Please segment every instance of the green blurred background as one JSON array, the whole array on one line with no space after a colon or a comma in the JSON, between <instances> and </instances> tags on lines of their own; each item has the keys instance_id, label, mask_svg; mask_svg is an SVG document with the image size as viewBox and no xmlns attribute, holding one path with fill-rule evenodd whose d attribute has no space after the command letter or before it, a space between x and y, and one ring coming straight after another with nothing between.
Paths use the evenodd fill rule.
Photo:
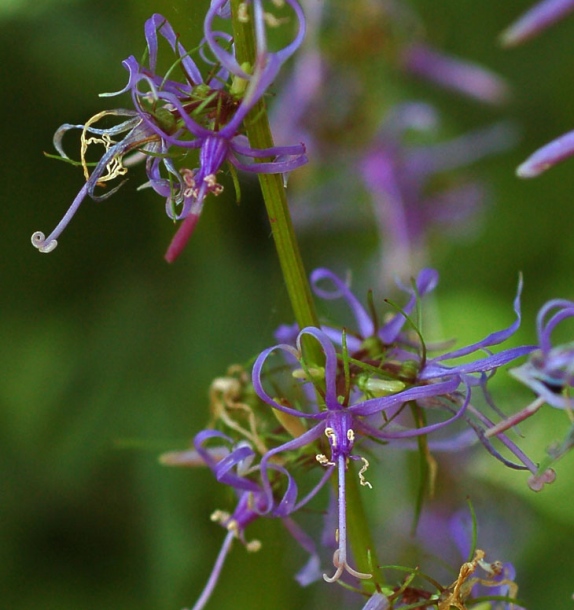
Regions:
<instances>
[{"instance_id":1,"label":"green blurred background","mask_svg":"<svg viewBox=\"0 0 574 610\"><path fill-rule=\"evenodd\" d=\"M121 59L143 53L143 22L153 11L165 14L188 43L197 39L207 0L41 0L0 0L2 163L0 167L1 260L0 309L0 609L80 609L165 610L191 606L206 579L224 533L207 516L227 500L208 472L159 467L156 456L164 450L183 448L207 420L207 389L211 379L272 343L273 328L292 319L254 182L247 181L241 207L228 198L208 202L198 230L181 259L171 267L162 261L164 250L174 230L154 193L137 193L138 170L119 194L102 203L86 202L50 256L40 255L29 243L33 230L50 231L82 185L80 170L44 157L56 128L64 122L81 123L110 104L97 93L121 89L126 81ZM491 1L419 0L413 2L426 24L429 40L448 51L482 62L508 78L514 87L513 101L501 110L486 109L425 85L410 84L409 94L437 103L456 132L507 117L515 118L524 136L514 151L482 163L478 169L491 183L496 200L477 239L452 241L437 237L433 244L441 279L438 299L444 334L468 342L509 323L518 270L525 274L524 321L519 340L534 341L534 313L548 297L573 298L574 243L572 239L574 160L531 182L516 180L513 169L536 147L574 127L574 17L523 48L505 52L496 45L496 35L531 2L521 0ZM489 458L480 458L471 472L496 494L498 509L523 501L528 540L520 540L520 557L508 557L518 565L521 596L531 608L570 607L572 565L566 559L574 552L573 461L570 455L558 465L558 482L538 496L527 490L524 475L508 472ZM275 522L256 523L253 534L265 542L261 552L252 556L236 545L210 608L331 608L333 594L323 583L303 592L291 577L304 558ZM302 244L308 267L330 265L342 272L366 258L374 244L373 236L352 235L316 240L307 235ZM541 457L545 446L567 428L563 414L548 413L539 422L524 428L532 455ZM515 384L500 384L512 410L526 403L528 393L510 394ZM461 502L474 484L469 474L451 493Z\"/></svg>"}]
</instances>

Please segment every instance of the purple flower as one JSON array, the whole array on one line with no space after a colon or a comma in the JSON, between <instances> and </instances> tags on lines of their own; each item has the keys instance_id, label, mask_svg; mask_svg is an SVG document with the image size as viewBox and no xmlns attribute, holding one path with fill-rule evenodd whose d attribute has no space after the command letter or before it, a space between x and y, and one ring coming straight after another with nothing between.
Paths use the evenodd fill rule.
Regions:
<instances>
[{"instance_id":1,"label":"purple flower","mask_svg":"<svg viewBox=\"0 0 574 610\"><path fill-rule=\"evenodd\" d=\"M500 39L502 44L508 47L518 45L532 38L566 16L574 10L574 0L543 0L537 3L514 22L501 34Z\"/></svg>"},{"instance_id":2,"label":"purple flower","mask_svg":"<svg viewBox=\"0 0 574 610\"><path fill-rule=\"evenodd\" d=\"M379 342L378 348L382 349L391 347L400 341L401 333L407 321L408 316L413 312L419 300L437 287L439 276L436 270L428 268L421 270L412 286L406 287L399 283L399 287L409 295L409 299L399 312L395 312L381 325L378 317L374 318L373 312L367 311L345 282L334 273L326 268L318 268L311 273L310 279L313 292L322 299L327 300L343 299L347 303L354 319L355 327L348 328L346 339L348 349L352 352L356 352L364 348L367 342L371 347L374 338ZM342 337L340 329L328 327L323 327L323 331L335 342L340 344Z\"/></svg>"},{"instance_id":3,"label":"purple flower","mask_svg":"<svg viewBox=\"0 0 574 610\"><path fill-rule=\"evenodd\" d=\"M546 403L556 408L570 410L574 407L574 402L570 394L574 386L574 343L568 343L552 347L551 335L558 324L574 316L574 302L566 300L556 299L548 302L541 309L537 317L538 349L531 353L526 363L509 371L513 376L532 389L541 400L541 404Z\"/></svg>"},{"instance_id":4,"label":"purple flower","mask_svg":"<svg viewBox=\"0 0 574 610\"><path fill-rule=\"evenodd\" d=\"M559 323L574 316L574 302L560 299L550 301L542 307L537 317L538 348L532 351L527 362L520 366L510 370L510 374L532 389L536 395L536 399L526 407L489 428L486 433L487 437L496 436L535 414L546 403L556 408L563 409L567 412L571 422L572 399L570 395L574 380L574 343L568 343L553 347L551 341L551 334ZM538 468L530 469L533 473L528 482L531 489L538 492L547 483L552 483L555 479L555 472L550 466L574 447L574 426L571 426L563 442L554 444L548 448L548 457L543 460Z\"/></svg>"},{"instance_id":5,"label":"purple flower","mask_svg":"<svg viewBox=\"0 0 574 610\"><path fill-rule=\"evenodd\" d=\"M416 449L417 445L408 441L420 433L418 429L407 426L397 417L406 401L411 400L430 417L439 413L448 413L451 417L425 426L425 433L443 431L443 438L431 437L428 442L430 449L442 452L458 452L479 442L496 458L510 468L530 471L542 485L554 481L553 471L539 472L539 467L504 433L508 428L507 419L494 403L487 389L487 383L498 368L532 352L536 346L519 346L492 353L491 348L508 340L520 326L520 296L522 285L520 281L514 303L515 321L506 328L489 334L481 340L463 348L445 351L441 345L426 345L419 334L414 333L410 313L418 306L420 298L435 288L438 281L438 273L431 269L422 270L411 288L403 288L411 295L404 309L396 311L382 326L374 309L369 313L341 279L327 269L318 269L311 276L313 289L318 296L327 299L341 298L347 302L355 319L355 324L347 326L346 341L350 356L356 362L362 361L370 365L369 373L355 373L358 388L368 397L390 394L396 409L387 412L387 421L382 429L367 433L372 437L403 448ZM329 326L322 330L337 344L342 345L343 336L340 329ZM501 421L497 424L474 404L477 399L485 403ZM494 437L503 447L517 458L518 462L507 459L492 443ZM405 393L418 387L421 393L414 399L399 400ZM452 431L449 426L458 420L469 426L461 432ZM325 282L333 283L335 289L327 290ZM282 329L281 335L288 337L287 329ZM362 415L370 408L361 407ZM530 487L537 487L531 477ZM467 359L474 354L480 354L472 360ZM440 351L439 355L431 356L431 352Z\"/></svg>"},{"instance_id":6,"label":"purple flower","mask_svg":"<svg viewBox=\"0 0 574 610\"><path fill-rule=\"evenodd\" d=\"M477 64L444 54L423 43L416 43L403 50L402 59L404 68L410 73L471 98L483 102L491 104L499 104L505 102L509 96L509 88L505 81L499 76Z\"/></svg>"},{"instance_id":7,"label":"purple flower","mask_svg":"<svg viewBox=\"0 0 574 610\"><path fill-rule=\"evenodd\" d=\"M268 464L267 471L271 470L287 480L286 489L283 497L271 507L268 506L268 495L257 481L259 467L254 463L255 453L247 442L234 443L232 439L223 433L213 430L205 430L196 435L194 441L195 451L175 452L162 456L162 463L172 465L197 465L198 460L208 466L213 472L218 482L231 486L235 490L238 500L233 513L217 510L211 515L211 520L218 523L227 530L223 543L207 583L192 610L202 610L209 600L218 581L226 558L235 539L239 540L251 553L261 549L261 543L257 540L246 541L245 530L253 522L263 516L280 518L288 531L310 556L309 561L295 577L303 587L317 579L319 572L319 559L314 542L289 516L291 512L299 509L302 503L296 504L292 501L296 493L296 487L293 479L284 468L276 464ZM214 447L213 441L218 442Z\"/></svg>"},{"instance_id":8,"label":"purple flower","mask_svg":"<svg viewBox=\"0 0 574 610\"><path fill-rule=\"evenodd\" d=\"M213 30L212 21L223 3L212 4L205 21L205 39L222 65L216 65L201 56L212 70L207 81L169 23L159 14L153 15L144 25L150 65L144 66L132 56L122 63L129 73L128 85L119 93L130 91L135 110L116 110L98 114L84 125L76 126L65 125L56 132L55 145L62 157L67 159L60 142L64 132L73 128L82 129L82 163L87 181L62 221L47 238L40 231L33 235L32 242L42 253L55 249L57 238L87 194L95 200L94 187L127 172L124 157L128 152L139 151L138 159L145 159L149 186L166 199L166 212L173 220L183 220L166 254L166 258L170 263L179 255L197 224L207 194L220 194L222 187L217 181L217 174L227 161L240 170L257 173L284 173L292 170L307 162L303 145L257 149L251 148L241 130L245 117L260 99L277 74L282 64L300 44L304 33L304 20L300 9L294 11L298 28L296 37L289 45L274 53L267 52L264 28L258 27L257 52L255 66L239 68L229 52L221 50L220 43L230 44L230 35ZM157 75L158 34L165 39L177 56L176 66L183 71L183 81ZM87 146L95 142L103 144L106 152L90 176L84 157ZM131 117L127 121L111 129L95 129L92 124L107 114ZM199 150L199 167L177 169L173 159L183 157L195 149ZM121 142L114 142L113 137L128 130L127 134ZM256 23L265 18L256 11ZM86 138L89 133L100 138ZM105 196L116 192L118 186Z\"/></svg>"},{"instance_id":9,"label":"purple flower","mask_svg":"<svg viewBox=\"0 0 574 610\"><path fill-rule=\"evenodd\" d=\"M281 24L284 19L278 19L263 9L263 0L249 0L243 3L245 14L244 19L250 19L249 8L251 6L256 40L256 60L257 68L251 72L247 71L245 66L240 66L235 56L229 49L229 45L221 46L220 41L225 39L213 26L216 17L225 17L231 15L226 8L229 0L212 0L211 5L205 20L205 34L207 42L218 61L232 74L249 81L256 80L260 78L267 80L266 87L275 79L282 65L300 46L304 39L306 22L304 14L297 0L286 0L276 3L277 6L285 4L292 10L296 25L296 33L291 42L277 51L272 52L268 49L266 32L269 25L273 27ZM257 69L261 72L257 75Z\"/></svg>"},{"instance_id":10,"label":"purple flower","mask_svg":"<svg viewBox=\"0 0 574 610\"><path fill-rule=\"evenodd\" d=\"M268 451L261 459L261 470L263 487L268 497L268 510L273 510L273 493L267 474L276 455L300 450L309 445L314 445L326 438L329 454L319 453L315 455L317 462L326 468L326 474L309 494L314 496L324 484L334 468L338 469L338 547L333 556L333 563L336 569L332 577L323 576L327 582L338 580L345 571L356 578L370 578L371 575L358 572L350 566L347 557L345 476L349 460L362 460L363 466L359 474L361 484L370 485L362 476L368 465L367 459L354 453L355 443L361 438L370 438L383 440L414 437L430 433L450 424L463 414L468 402L462 405L459 412L445 421L418 428L388 432L371 423L373 416L393 413L403 405L412 401L445 395L455 391L460 382L458 378L433 383L417 385L405 390L364 400L363 392L351 386L351 380L355 377L350 370L341 371L334 345L322 330L310 327L302 330L298 335L295 346L282 344L269 348L260 354L253 367L253 386L258 396L275 410L285 415L306 420L313 424L311 428L299 436ZM294 378L302 380L304 384L312 382L319 398L309 403L306 410L293 408L285 396L274 398L278 386L275 379L271 383L264 373L265 363L274 352L281 352L291 361L299 364L302 368L293 372ZM302 340L303 336L310 336L318 342L325 357L324 367L318 368L305 362L302 352ZM265 386L273 387L273 397Z\"/></svg>"}]
</instances>

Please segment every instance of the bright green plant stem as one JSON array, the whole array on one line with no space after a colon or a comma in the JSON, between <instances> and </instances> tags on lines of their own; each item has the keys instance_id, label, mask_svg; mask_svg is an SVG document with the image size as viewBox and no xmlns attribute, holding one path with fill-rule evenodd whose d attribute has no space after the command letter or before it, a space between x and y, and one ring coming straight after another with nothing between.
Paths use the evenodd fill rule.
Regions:
<instances>
[{"instance_id":1,"label":"bright green plant stem","mask_svg":"<svg viewBox=\"0 0 574 610\"><path fill-rule=\"evenodd\" d=\"M293 227L281 175L258 174L263 196L284 279L295 317L300 329L309 326L319 327L319 323L306 273ZM379 570L374 547L355 474L347 478L347 506L349 538L356 564L360 571L373 573L373 580L364 581L366 587L370 583L382 583L382 578ZM252 20L238 20L238 9L242 0L231 0L233 29L236 58L240 65L247 63L252 66L255 64L255 37ZM247 136L252 147L262 149L274 147L265 102L262 98L254 107L246 119L245 123ZM324 356L316 341L309 336L303 337L306 362L319 365L323 364Z\"/></svg>"}]
</instances>

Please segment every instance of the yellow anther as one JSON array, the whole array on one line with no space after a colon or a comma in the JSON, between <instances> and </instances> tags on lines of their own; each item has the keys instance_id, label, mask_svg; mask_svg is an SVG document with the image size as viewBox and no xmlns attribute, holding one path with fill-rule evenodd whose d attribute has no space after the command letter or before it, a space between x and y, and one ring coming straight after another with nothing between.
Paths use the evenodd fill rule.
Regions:
<instances>
[{"instance_id":1,"label":"yellow anther","mask_svg":"<svg viewBox=\"0 0 574 610\"><path fill-rule=\"evenodd\" d=\"M318 454L314 457L316 457L316 461L323 466L335 466L336 464L328 459L324 454Z\"/></svg>"},{"instance_id":2,"label":"yellow anther","mask_svg":"<svg viewBox=\"0 0 574 610\"><path fill-rule=\"evenodd\" d=\"M219 510L215 510L210 516L210 519L212 522L223 523L229 520L231 515L227 512Z\"/></svg>"},{"instance_id":3,"label":"yellow anther","mask_svg":"<svg viewBox=\"0 0 574 610\"><path fill-rule=\"evenodd\" d=\"M247 3L243 2L239 4L238 11L237 15L240 22L246 23L249 21L249 17L248 12Z\"/></svg>"},{"instance_id":4,"label":"yellow anther","mask_svg":"<svg viewBox=\"0 0 574 610\"><path fill-rule=\"evenodd\" d=\"M329 427L325 427L325 435L329 440L334 449L337 445L337 437L335 432L333 428Z\"/></svg>"},{"instance_id":5,"label":"yellow anther","mask_svg":"<svg viewBox=\"0 0 574 610\"><path fill-rule=\"evenodd\" d=\"M362 463L363 461L363 466L360 470L358 474L361 486L367 486L372 489L372 487L371 483L366 480L364 476L364 474L368 468L369 467L369 463L367 459L363 457L361 457Z\"/></svg>"},{"instance_id":6,"label":"yellow anther","mask_svg":"<svg viewBox=\"0 0 574 610\"><path fill-rule=\"evenodd\" d=\"M273 15L273 14L266 12L264 14L264 18L267 25L272 28L277 27L284 23L286 23L290 20L287 18L278 18Z\"/></svg>"},{"instance_id":7,"label":"yellow anther","mask_svg":"<svg viewBox=\"0 0 574 610\"><path fill-rule=\"evenodd\" d=\"M88 148L90 144L102 144L107 152L115 143L108 134L102 134L101 137L93 137L87 138L86 135L90 126L98 121L103 117L111 113L108 111L103 111L95 115L87 121L83 128L80 139L81 143L81 161L86 181L89 180L90 175L85 157ZM98 178L98 182L107 182L121 175L125 175L128 170L123 165L121 157L116 156L109 161L106 167L107 173Z\"/></svg>"},{"instance_id":8,"label":"yellow anther","mask_svg":"<svg viewBox=\"0 0 574 610\"><path fill-rule=\"evenodd\" d=\"M248 552L256 552L260 550L262 546L262 543L258 540L255 539L245 544L245 547Z\"/></svg>"}]
</instances>

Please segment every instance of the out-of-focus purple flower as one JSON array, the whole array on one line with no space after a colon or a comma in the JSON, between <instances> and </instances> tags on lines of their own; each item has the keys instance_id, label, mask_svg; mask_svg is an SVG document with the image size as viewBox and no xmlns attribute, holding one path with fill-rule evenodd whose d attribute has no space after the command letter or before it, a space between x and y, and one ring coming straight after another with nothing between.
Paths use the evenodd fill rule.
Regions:
<instances>
[{"instance_id":1,"label":"out-of-focus purple flower","mask_svg":"<svg viewBox=\"0 0 574 610\"><path fill-rule=\"evenodd\" d=\"M439 588L436 594L441 609L477 607L478 598L489 599L492 610L523 610L511 601L516 598L518 588L515 582L515 569L511 563L498 561L499 557L506 555L508 551L506 547L509 543L510 515L501 517L490 512L474 523L468 511L458 511L453 514L448 504L437 504L433 502L433 508L429 507L422 514L417 526L417 544L421 552L420 571L431 575L435 582L443 582L452 578L451 573L454 566L460 566L458 578L448 586ZM432 563L426 564L425 559L432 558ZM427 598L434 597L429 590ZM408 533L409 538L412 539L412 533ZM407 601L403 596L402 603ZM506 599L491 599L501 597ZM421 592L415 588L414 592Z\"/></svg>"},{"instance_id":2,"label":"out-of-focus purple flower","mask_svg":"<svg viewBox=\"0 0 574 610\"><path fill-rule=\"evenodd\" d=\"M135 110L119 110L97 115L84 126L64 126L55 134L56 149L66 159L59 143L63 132L72 128L82 128L82 163L86 176L86 183L62 221L47 238L40 231L34 234L31 241L41 252L50 252L56 245L56 239L75 212L86 195L94 197L94 187L127 172L123 162L125 153L138 150L146 161L147 185L166 198L166 211L171 218L183 221L166 254L166 259L171 262L179 255L196 226L207 194L222 192L216 176L226 161L241 170L256 173L286 173L306 162L304 147L300 145L265 149L252 149L241 132L243 120L272 83L282 64L301 43L304 32L304 19L299 7L293 2L297 33L291 44L275 52L267 51L264 20L259 1L255 3L255 21L257 37L257 53L255 65L239 67L230 52L219 45L230 45L230 35L213 30L212 23L224 3L214 1L205 20L205 39L222 66L211 63L211 73L208 80L204 80L198 67L182 44L170 24L159 14L153 15L144 25L150 66L142 65L133 55L122 63L129 73L128 85L119 93L130 92ZM184 77L182 82L157 75L158 35L164 38L175 53ZM95 141L105 145L106 153L89 176L84 158L86 147ZM130 116L129 120L111 129L101 130L90 127L94 121L107 114ZM199 167L195 169L176 169L173 159L199 149ZM111 137L127 131L127 136L117 144ZM87 140L86 134L94 134L101 137Z\"/></svg>"},{"instance_id":3,"label":"out-of-focus purple flower","mask_svg":"<svg viewBox=\"0 0 574 610\"><path fill-rule=\"evenodd\" d=\"M531 178L536 177L552 167L574 155L574 130L559 137L538 149L527 158L516 170L517 175L522 178Z\"/></svg>"},{"instance_id":4,"label":"out-of-focus purple flower","mask_svg":"<svg viewBox=\"0 0 574 610\"><path fill-rule=\"evenodd\" d=\"M426 236L432 227L459 229L470 218L474 216L485 199L485 188L479 182L454 180L450 176L450 185L438 189L432 183L444 183L450 172L469 165L486 156L501 152L513 144L516 137L509 125L504 123L466 134L450 141L427 145L410 145L405 141L409 131L425 132L435 128L439 120L433 108L423 103L410 103L397 106L391 111L367 154L362 159L361 170L364 181L373 198L375 216L382 240L381 263L385 282L393 275L406 278L426 260Z\"/></svg>"},{"instance_id":5,"label":"out-of-focus purple flower","mask_svg":"<svg viewBox=\"0 0 574 610\"><path fill-rule=\"evenodd\" d=\"M507 28L500 36L500 40L503 45L509 47L516 46L529 40L566 16L574 10L574 0L542 0L534 5Z\"/></svg>"},{"instance_id":6,"label":"out-of-focus purple flower","mask_svg":"<svg viewBox=\"0 0 574 610\"><path fill-rule=\"evenodd\" d=\"M491 104L500 104L506 102L509 96L509 88L504 79L487 69L472 62L453 57L442 53L423 43L417 43L405 48L402 53L402 62L406 71L423 78L445 88L449 89L476 100Z\"/></svg>"}]
</instances>

